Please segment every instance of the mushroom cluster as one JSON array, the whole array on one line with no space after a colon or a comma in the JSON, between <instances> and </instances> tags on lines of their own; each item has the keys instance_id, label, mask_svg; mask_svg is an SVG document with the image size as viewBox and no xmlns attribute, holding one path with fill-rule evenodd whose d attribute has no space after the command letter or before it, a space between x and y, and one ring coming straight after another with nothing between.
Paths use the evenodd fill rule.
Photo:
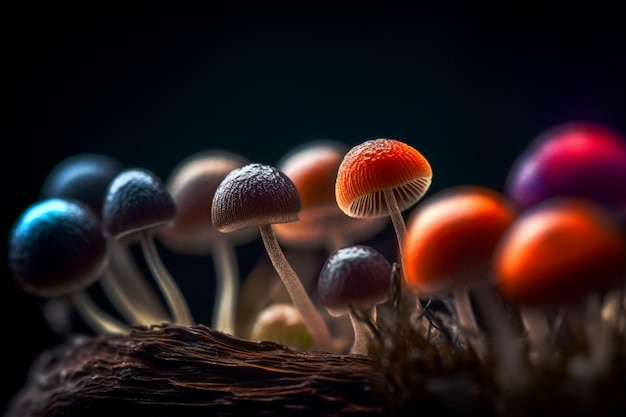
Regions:
<instances>
[{"instance_id":1,"label":"mushroom cluster","mask_svg":"<svg viewBox=\"0 0 626 417\"><path fill-rule=\"evenodd\" d=\"M613 364L626 356L626 138L604 125L578 122L557 126L540 134L513 163L502 191L477 184L462 184L428 195L434 172L427 158L408 142L389 138L367 139L351 148L339 141L312 141L290 151L275 165L258 162L224 150L199 151L174 168L165 184L147 168L127 168L103 155L76 155L50 172L39 201L28 207L16 222L9 239L9 265L17 284L34 296L68 298L97 333L126 333L134 326L165 322L192 327L196 322L181 290L161 259L157 242L182 256L213 255L216 295L210 326L225 333L256 340L273 340L295 349L373 356L389 378L383 391L397 395L425 388L423 378L411 374L417 369L447 373L456 368L475 372L456 376L469 385L479 382L508 398L539 391L544 379L567 386L568 393L610 378ZM265 249L258 259L271 264L252 295L242 296L238 285L252 282L252 276L240 276L235 246L260 238ZM307 279L303 281L282 248L324 252L325 262L308 263ZM87 290L98 281L126 322L121 322L97 307ZM372 238L386 230L390 219L395 235L393 247L377 247ZM129 246L139 244L156 288L138 267ZM235 324L243 301L252 312L244 334ZM352 326L336 326L347 315ZM276 296L274 277L283 293Z\"/></svg>"}]
</instances>

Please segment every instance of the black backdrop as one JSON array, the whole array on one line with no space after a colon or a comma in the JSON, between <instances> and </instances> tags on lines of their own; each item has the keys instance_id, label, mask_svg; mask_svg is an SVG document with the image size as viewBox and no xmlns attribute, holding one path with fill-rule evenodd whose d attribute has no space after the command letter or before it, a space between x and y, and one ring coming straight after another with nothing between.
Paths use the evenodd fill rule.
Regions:
<instances>
[{"instance_id":1,"label":"black backdrop","mask_svg":"<svg viewBox=\"0 0 626 417\"><path fill-rule=\"evenodd\" d=\"M210 148L230 149L258 162L273 164L292 147L309 139L331 138L353 145L371 137L395 137L414 145L430 160L435 174L430 193L455 184L476 183L501 189L509 166L521 149L541 130L566 121L582 119L606 123L626 134L626 42L623 13L599 5L549 9L505 2L500 10L491 5L453 6L443 3L408 7L400 3L362 3L357 7L288 6L263 8L230 2L212 2L206 7L101 4L4 7L2 49L4 75L3 168L8 189L3 198L2 233L8 237L10 225L27 205L35 201L47 172L61 159L78 152L102 152L116 157L128 166L144 166L164 179L176 163L193 152ZM2 341L6 360L3 399L12 396L23 382L34 355L55 342L41 316L40 301L19 291L5 267ZM195 308L211 309L192 287L204 268L210 273L210 260L169 260Z\"/></svg>"}]
</instances>

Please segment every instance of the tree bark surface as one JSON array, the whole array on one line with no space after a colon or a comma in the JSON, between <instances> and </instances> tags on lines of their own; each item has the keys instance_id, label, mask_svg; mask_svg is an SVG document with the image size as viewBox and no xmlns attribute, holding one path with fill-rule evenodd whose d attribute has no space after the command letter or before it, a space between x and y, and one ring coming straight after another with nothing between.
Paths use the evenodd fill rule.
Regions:
<instances>
[{"instance_id":1,"label":"tree bark surface","mask_svg":"<svg viewBox=\"0 0 626 417\"><path fill-rule=\"evenodd\" d=\"M189 326L164 325L135 329L127 336L111 336L77 337L71 341L43 352L33 364L26 384L9 405L5 417L80 416L108 416L117 412L127 415L149 416L228 416L233 415L278 416L293 415L358 416L381 415L384 411L376 395L376 386L382 383L382 377L369 357L358 355L342 355L319 352L299 352L272 342L255 342L236 338L201 325Z\"/></svg>"}]
</instances>

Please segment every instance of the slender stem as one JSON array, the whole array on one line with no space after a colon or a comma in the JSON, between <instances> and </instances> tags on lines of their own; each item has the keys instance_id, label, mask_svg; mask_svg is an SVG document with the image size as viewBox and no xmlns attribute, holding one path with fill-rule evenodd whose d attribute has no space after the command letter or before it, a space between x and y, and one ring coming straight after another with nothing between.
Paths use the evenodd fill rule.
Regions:
<instances>
[{"instance_id":1,"label":"slender stem","mask_svg":"<svg viewBox=\"0 0 626 417\"><path fill-rule=\"evenodd\" d=\"M95 332L101 335L111 335L115 334L120 335L126 335L130 334L130 327L121 322L98 307L86 291L83 290L70 294L70 299L81 317Z\"/></svg>"},{"instance_id":2,"label":"slender stem","mask_svg":"<svg viewBox=\"0 0 626 417\"><path fill-rule=\"evenodd\" d=\"M149 231L144 231L140 233L140 240L144 255L151 271L164 296L176 324L187 325L193 325L194 321L191 314L187 303L175 281L163 264L153 239Z\"/></svg>"},{"instance_id":3,"label":"slender stem","mask_svg":"<svg viewBox=\"0 0 626 417\"><path fill-rule=\"evenodd\" d=\"M107 248L111 261L109 268L112 268L112 273L104 277L103 288L116 307L131 323L148 324L170 322L171 319L155 290L138 268L134 259L127 245L112 239L108 239Z\"/></svg>"},{"instance_id":4,"label":"slender stem","mask_svg":"<svg viewBox=\"0 0 626 417\"><path fill-rule=\"evenodd\" d=\"M220 236L214 240L214 263L216 271L216 295L213 312L213 328L228 334L235 334L235 317L239 292L239 272L234 248L228 239Z\"/></svg>"},{"instance_id":5,"label":"slender stem","mask_svg":"<svg viewBox=\"0 0 626 417\"><path fill-rule=\"evenodd\" d=\"M406 223L400 209L392 189L385 189L384 194L391 220L394 228L398 243L398 262L400 266L400 271L402 274L405 269L403 251L403 244L407 230ZM411 301L416 314L419 316L422 311L422 306L419 298L420 294L414 289L409 289L404 279L401 279L400 285L402 286L403 292L412 292L415 294L415 298Z\"/></svg>"},{"instance_id":6,"label":"slender stem","mask_svg":"<svg viewBox=\"0 0 626 417\"><path fill-rule=\"evenodd\" d=\"M477 323L470 298L470 293L467 286L460 285L453 288L453 301L460 327L461 332L479 359L483 362L485 361L487 350L484 337Z\"/></svg>"},{"instance_id":7,"label":"slender stem","mask_svg":"<svg viewBox=\"0 0 626 417\"><path fill-rule=\"evenodd\" d=\"M394 190L386 189L385 188L384 193L390 217L397 237L398 243L399 256L400 264L403 265L403 260L402 247L405 235L407 230L405 222L393 191Z\"/></svg>"},{"instance_id":8,"label":"slender stem","mask_svg":"<svg viewBox=\"0 0 626 417\"><path fill-rule=\"evenodd\" d=\"M610 360L614 352L614 348L611 339L611 332L609 327L603 322L602 311L602 305L598 294L588 294L585 307L585 320L589 349L589 377L596 377L608 371Z\"/></svg>"},{"instance_id":9,"label":"slender stem","mask_svg":"<svg viewBox=\"0 0 626 417\"><path fill-rule=\"evenodd\" d=\"M548 363L551 357L550 341L551 333L547 317L545 312L529 306L521 306L520 309L521 320L527 333L527 338L529 342L530 358L535 364Z\"/></svg>"},{"instance_id":10,"label":"slender stem","mask_svg":"<svg viewBox=\"0 0 626 417\"><path fill-rule=\"evenodd\" d=\"M475 284L472 288L473 293L476 297L477 301L476 305L480 310L485 321L485 325L493 339L493 347L496 363L496 376L500 383L505 389L512 390L522 389L528 384L530 375L525 359L525 347L520 337L507 319L504 311L498 303L490 285L490 281L486 280L488 282Z\"/></svg>"},{"instance_id":11,"label":"slender stem","mask_svg":"<svg viewBox=\"0 0 626 417\"><path fill-rule=\"evenodd\" d=\"M130 323L134 325L141 325L158 324L171 321L166 317L159 317L153 312L148 309L137 294L128 288L126 279L127 277L114 272L111 265L104 273L99 282L111 303L124 318Z\"/></svg>"},{"instance_id":12,"label":"slender stem","mask_svg":"<svg viewBox=\"0 0 626 417\"><path fill-rule=\"evenodd\" d=\"M293 303L301 315L305 325L312 336L315 344L318 349L333 350L333 341L325 321L320 313L315 307L296 273L286 258L282 250L270 225L264 225L260 227L260 233L264 244L273 265L283 282L290 296Z\"/></svg>"}]
</instances>

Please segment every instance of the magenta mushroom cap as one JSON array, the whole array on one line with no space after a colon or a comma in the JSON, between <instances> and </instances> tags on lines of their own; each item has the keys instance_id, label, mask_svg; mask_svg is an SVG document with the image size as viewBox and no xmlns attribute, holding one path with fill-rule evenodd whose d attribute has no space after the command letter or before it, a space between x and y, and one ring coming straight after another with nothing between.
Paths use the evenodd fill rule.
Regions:
<instances>
[{"instance_id":1,"label":"magenta mushroom cap","mask_svg":"<svg viewBox=\"0 0 626 417\"><path fill-rule=\"evenodd\" d=\"M28 207L13 226L10 234L8 259L11 272L18 285L26 292L43 297L53 297L65 295L86 288L98 279L108 264L108 259L100 219L92 209L84 203L74 200L53 198L40 201Z\"/></svg>"},{"instance_id":2,"label":"magenta mushroom cap","mask_svg":"<svg viewBox=\"0 0 626 417\"><path fill-rule=\"evenodd\" d=\"M533 142L516 160L507 177L505 188L507 195L520 207L524 209L553 197L575 197L591 200L604 206L626 220L626 139L615 131L604 125L586 122L571 122L548 130L536 138Z\"/></svg>"},{"instance_id":3,"label":"magenta mushroom cap","mask_svg":"<svg viewBox=\"0 0 626 417\"><path fill-rule=\"evenodd\" d=\"M103 207L103 220L104 230L107 235L117 240L130 237L138 232L164 226L173 220L176 214L176 206L172 197L161 180L149 170L141 168L129 168L120 172L110 184Z\"/></svg>"},{"instance_id":4,"label":"magenta mushroom cap","mask_svg":"<svg viewBox=\"0 0 626 417\"><path fill-rule=\"evenodd\" d=\"M350 305L359 306L377 304L388 299L392 274L392 265L382 254L370 246L362 245L354 245L338 249L331 254L322 267L319 276L317 286L318 294L321 302L330 311L337 313L348 310Z\"/></svg>"}]
</instances>

